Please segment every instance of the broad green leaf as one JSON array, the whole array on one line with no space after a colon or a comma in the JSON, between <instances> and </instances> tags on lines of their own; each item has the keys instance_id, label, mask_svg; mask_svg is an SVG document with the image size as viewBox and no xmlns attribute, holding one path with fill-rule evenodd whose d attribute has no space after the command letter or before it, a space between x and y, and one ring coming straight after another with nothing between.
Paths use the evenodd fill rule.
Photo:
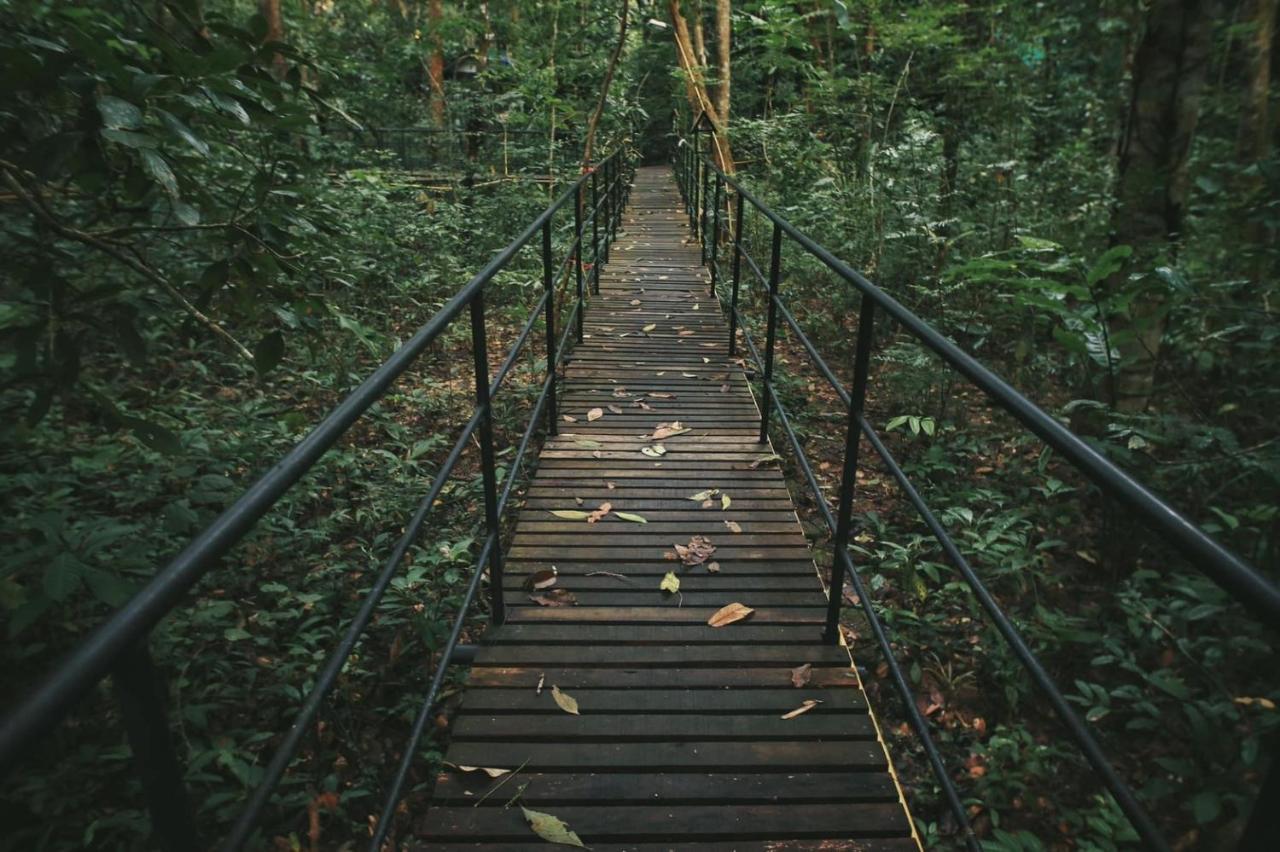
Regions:
<instances>
[{"instance_id":1,"label":"broad green leaf","mask_svg":"<svg viewBox=\"0 0 1280 852\"><path fill-rule=\"evenodd\" d=\"M575 520L584 520L590 516L590 512L578 510L551 510L551 514L562 519Z\"/></svg>"},{"instance_id":2,"label":"broad green leaf","mask_svg":"<svg viewBox=\"0 0 1280 852\"><path fill-rule=\"evenodd\" d=\"M643 524L647 523L646 519L640 515L626 512L613 512L614 516L623 520Z\"/></svg>"},{"instance_id":3,"label":"broad green leaf","mask_svg":"<svg viewBox=\"0 0 1280 852\"><path fill-rule=\"evenodd\" d=\"M157 147L157 141L145 133L111 128L105 128L100 131L100 135L107 140L130 148L141 149L152 149Z\"/></svg>"},{"instance_id":4,"label":"broad green leaf","mask_svg":"<svg viewBox=\"0 0 1280 852\"><path fill-rule=\"evenodd\" d=\"M54 557L43 577L43 589L46 596L54 601L61 601L66 599L79 588L82 578L82 565L72 554L64 552Z\"/></svg>"},{"instance_id":5,"label":"broad green leaf","mask_svg":"<svg viewBox=\"0 0 1280 852\"><path fill-rule=\"evenodd\" d=\"M210 150L208 144L193 132L190 128L174 115L164 110L157 110L156 113L160 118L162 122L171 133L184 141L201 156L207 156Z\"/></svg>"},{"instance_id":6,"label":"broad green leaf","mask_svg":"<svg viewBox=\"0 0 1280 852\"><path fill-rule=\"evenodd\" d=\"M98 96L97 107L105 128L130 130L138 128L142 125L143 117L141 110L133 104L120 98L109 95Z\"/></svg>"},{"instance_id":7,"label":"broad green leaf","mask_svg":"<svg viewBox=\"0 0 1280 852\"><path fill-rule=\"evenodd\" d=\"M177 179L165 159L158 153L151 150L144 149L140 152L144 169L166 192L171 197L176 198L178 194Z\"/></svg>"}]
</instances>

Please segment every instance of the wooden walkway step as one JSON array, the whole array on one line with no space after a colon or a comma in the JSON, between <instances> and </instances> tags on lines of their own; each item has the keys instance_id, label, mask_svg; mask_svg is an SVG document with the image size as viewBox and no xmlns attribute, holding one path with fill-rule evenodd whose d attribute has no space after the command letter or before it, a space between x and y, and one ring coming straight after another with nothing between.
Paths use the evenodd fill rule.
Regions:
<instances>
[{"instance_id":1,"label":"wooden walkway step","mask_svg":"<svg viewBox=\"0 0 1280 852\"><path fill-rule=\"evenodd\" d=\"M757 443L759 413L741 366L728 355L726 330L668 168L640 168L618 240L586 319L586 339L572 353L563 385L561 434L547 440L508 554L505 588L509 622L486 633L469 676L430 810L415 822L414 849L546 849L524 817L520 806L558 816L593 849L918 849L903 803L846 648L821 644L826 598L771 446ZM674 550L696 536L707 537L716 549L703 563L685 567ZM730 602L753 608L750 618L718 628L706 622ZM554 510L593 511L605 502L613 511L596 523L553 515ZM545 591L529 590L526 582L555 568L556 582ZM579 716L566 712L553 700L553 686L577 701ZM679 576L680 592L669 595L658 587L667 571ZM537 601L568 592L576 602L553 607ZM513 778L458 767L519 770ZM801 716L781 718L807 701L821 702ZM792 671L807 664L807 683L795 687ZM654 439L664 425L686 431ZM617 512L638 514L647 524L618 518Z\"/></svg>"}]
</instances>

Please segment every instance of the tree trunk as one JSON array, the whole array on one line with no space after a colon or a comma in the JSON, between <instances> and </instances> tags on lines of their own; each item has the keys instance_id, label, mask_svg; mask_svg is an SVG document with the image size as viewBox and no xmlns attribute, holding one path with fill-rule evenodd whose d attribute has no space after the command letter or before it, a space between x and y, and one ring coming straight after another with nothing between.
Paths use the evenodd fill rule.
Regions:
<instances>
[{"instance_id":1,"label":"tree trunk","mask_svg":"<svg viewBox=\"0 0 1280 852\"><path fill-rule=\"evenodd\" d=\"M582 164L584 170L590 166L592 158L595 138L599 121L605 107L609 90L622 52L625 45L629 14L629 0L622 0L621 19L618 39L608 63L596 107L590 118L587 129Z\"/></svg>"},{"instance_id":2,"label":"tree trunk","mask_svg":"<svg viewBox=\"0 0 1280 852\"><path fill-rule=\"evenodd\" d=\"M1269 157L1271 141L1269 107L1272 42L1275 30L1277 0L1251 0L1248 11L1253 28L1246 51L1249 87L1241 115L1237 145L1238 161L1245 166L1254 166ZM1265 190L1265 179L1256 167L1252 172L1241 176L1239 197L1247 212L1242 233L1246 251L1253 253L1252 275L1261 281L1266 274L1266 229L1256 211L1264 200L1260 196Z\"/></svg>"},{"instance_id":3,"label":"tree trunk","mask_svg":"<svg viewBox=\"0 0 1280 852\"><path fill-rule=\"evenodd\" d=\"M731 53L732 28L731 23L731 0L716 0L716 35L717 63L716 108L722 118L727 121L730 111Z\"/></svg>"},{"instance_id":4,"label":"tree trunk","mask_svg":"<svg viewBox=\"0 0 1280 852\"><path fill-rule=\"evenodd\" d=\"M428 0L428 23L430 34L431 50L427 68L430 91L429 100L433 123L438 128L442 128L444 124L445 98L443 81L444 67L442 22L443 24L443 0Z\"/></svg>"},{"instance_id":5,"label":"tree trunk","mask_svg":"<svg viewBox=\"0 0 1280 852\"><path fill-rule=\"evenodd\" d=\"M280 0L259 0L259 10L266 22L267 29L264 41L268 43L284 41L284 27L281 9ZM274 72L278 78L284 76L286 63L284 56L273 50L271 59Z\"/></svg>"},{"instance_id":6,"label":"tree trunk","mask_svg":"<svg viewBox=\"0 0 1280 852\"><path fill-rule=\"evenodd\" d=\"M727 174L734 173L734 162L728 138L728 115L720 113L708 95L705 80L696 58L687 22L680 10L680 0L668 0L678 64L682 71L689 103L695 115L705 113L715 132L712 136L716 164ZM717 0L727 7L730 0Z\"/></svg>"},{"instance_id":7,"label":"tree trunk","mask_svg":"<svg viewBox=\"0 0 1280 852\"><path fill-rule=\"evenodd\" d=\"M1118 177L1112 220L1112 244L1133 247L1132 269L1144 275L1145 284L1124 309L1109 317L1112 341L1120 356L1112 390L1113 401L1119 410L1137 412L1149 407L1168 308L1163 287L1151 274L1156 267L1172 263L1180 240L1188 182L1188 158L1195 130L1211 46L1210 0L1153 0L1147 13L1145 33L1134 58L1131 100L1119 152ZM1130 288L1127 269L1110 276L1105 285L1111 295Z\"/></svg>"}]
</instances>

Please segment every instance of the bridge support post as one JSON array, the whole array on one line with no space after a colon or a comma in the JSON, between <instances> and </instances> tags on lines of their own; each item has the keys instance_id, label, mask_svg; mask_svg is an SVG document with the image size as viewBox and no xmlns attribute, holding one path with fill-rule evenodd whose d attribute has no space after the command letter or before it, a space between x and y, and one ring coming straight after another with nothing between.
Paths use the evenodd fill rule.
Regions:
<instances>
[{"instance_id":1,"label":"bridge support post","mask_svg":"<svg viewBox=\"0 0 1280 852\"><path fill-rule=\"evenodd\" d=\"M728 351L730 355L736 354L736 335L738 315L739 287L742 250L742 238L744 203L742 193L736 193L735 198L735 207L733 231L733 251L731 296L729 316L729 330Z\"/></svg>"},{"instance_id":2,"label":"bridge support post","mask_svg":"<svg viewBox=\"0 0 1280 852\"><path fill-rule=\"evenodd\" d=\"M551 219L549 216L542 228L542 246L543 284L546 295L545 318L546 346L546 380L549 384L547 403L547 433L553 436L558 434L558 420L556 398L556 371L557 347L555 323L556 310L553 275L553 263L551 245Z\"/></svg>"},{"instance_id":3,"label":"bridge support post","mask_svg":"<svg viewBox=\"0 0 1280 852\"><path fill-rule=\"evenodd\" d=\"M584 339L584 280L582 258L583 239L582 208L583 199L581 182L575 190L573 203L574 211L574 235L573 261L575 269L577 306L576 311L576 322L577 328L576 335L578 343L582 343Z\"/></svg>"},{"instance_id":4,"label":"bridge support post","mask_svg":"<svg viewBox=\"0 0 1280 852\"><path fill-rule=\"evenodd\" d=\"M614 202L612 172L612 156L601 163L601 167L604 171L604 197L603 201L605 213L604 226L604 238L602 252L602 259L604 263L608 263L612 233L613 207Z\"/></svg>"},{"instance_id":5,"label":"bridge support post","mask_svg":"<svg viewBox=\"0 0 1280 852\"><path fill-rule=\"evenodd\" d=\"M503 567L499 520L490 393L490 379L488 363L483 290L478 290L470 303L476 405L481 414L477 432L481 456L481 464L485 509L486 533L495 537L494 545L489 551L489 575L492 625L499 625L505 622L505 608L503 585ZM552 371L549 410L554 413L554 374ZM548 332L552 331L551 322L554 311L553 303L548 301ZM548 248L549 224L544 227L544 250ZM554 372L553 347L549 352L548 367ZM548 337L549 346L554 347L550 333ZM550 420L554 432L554 414Z\"/></svg>"},{"instance_id":6,"label":"bridge support post","mask_svg":"<svg viewBox=\"0 0 1280 852\"><path fill-rule=\"evenodd\" d=\"M829 590L829 597L824 640L830 644L837 644L839 637L839 624L845 576L845 561L839 557L847 548L851 527L852 501L855 493L862 420L868 376L874 320L874 302L864 294L861 305L857 335L853 383L847 415L846 437L843 469L837 509L836 529L833 541L833 560Z\"/></svg>"},{"instance_id":7,"label":"bridge support post","mask_svg":"<svg viewBox=\"0 0 1280 852\"><path fill-rule=\"evenodd\" d=\"M591 170L591 221L593 252L592 275L592 291L594 295L599 295L599 273L600 255L598 222L599 218L599 209L597 170Z\"/></svg>"},{"instance_id":8,"label":"bridge support post","mask_svg":"<svg viewBox=\"0 0 1280 852\"><path fill-rule=\"evenodd\" d=\"M125 652L113 670L113 681L129 743L146 798L155 843L166 852L172 852L199 847L194 819L180 765L174 750L161 684L144 639Z\"/></svg>"},{"instance_id":9,"label":"bridge support post","mask_svg":"<svg viewBox=\"0 0 1280 852\"><path fill-rule=\"evenodd\" d=\"M761 424L758 441L764 444L768 438L768 427L772 404L772 379L774 355L777 327L777 307L780 276L780 260L782 229L775 221L773 229L768 293L767 330L764 372L762 382Z\"/></svg>"},{"instance_id":10,"label":"bridge support post","mask_svg":"<svg viewBox=\"0 0 1280 852\"><path fill-rule=\"evenodd\" d=\"M718 250L722 225L721 221L720 210L721 197L724 186L723 178L720 172L715 172L714 190L712 198L713 222L710 251L711 289L712 298L718 298L719 269L718 264Z\"/></svg>"}]
</instances>

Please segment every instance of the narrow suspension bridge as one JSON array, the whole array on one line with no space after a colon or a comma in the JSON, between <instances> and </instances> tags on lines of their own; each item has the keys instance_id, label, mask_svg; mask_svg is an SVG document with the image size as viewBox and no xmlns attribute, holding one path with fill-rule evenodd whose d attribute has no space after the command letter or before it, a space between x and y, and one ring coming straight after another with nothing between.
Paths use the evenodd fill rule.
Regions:
<instances>
[{"instance_id":1,"label":"narrow suspension bridge","mask_svg":"<svg viewBox=\"0 0 1280 852\"><path fill-rule=\"evenodd\" d=\"M1158 828L862 413L875 317L886 316L969 381L1261 620L1280 626L1280 593L1276 586L899 304L705 160L698 123L691 141L678 146L674 168L635 169L620 151L574 182L405 344L187 547L8 711L0 725L0 772L12 771L101 680L111 677L160 849L256 848L275 794L463 453L473 442L479 447L486 520L476 562L452 628L372 824L368 848L520 849L540 843L536 813L550 813L596 849L907 849L919 843L874 718L839 632L841 590L847 577L964 845L979 848L956 784L935 745L848 549L860 448L879 457L1095 773L1149 849L1169 849ZM279 733L259 784L226 837L202 837L186 792L148 639L151 631L444 332L465 315L470 319L475 378L475 409L287 728ZM774 348L785 325L847 408L845 456L837 505L827 505L774 383ZM780 294L782 240L793 242L862 297L852 386L845 388L801 329ZM485 325L485 290L519 253L540 248L544 290L500 367L491 373ZM547 373L502 487L497 482L491 405L540 325L544 333ZM423 777L419 748L436 718L441 688L450 666L471 667L428 810L397 819L411 780ZM825 591L767 436L774 423L832 535L831 595ZM1250 819L1241 849L1265 849L1274 838L1280 797L1273 769ZM510 542L503 542L503 520L540 426L547 435ZM756 342L741 322L739 290L756 286L767 296L767 337ZM740 242L748 213L772 228L771 258L762 264ZM460 641L480 599L487 598L489 623L477 647ZM571 238L559 261L554 250L557 226ZM566 279L576 285L562 301L556 285Z\"/></svg>"}]
</instances>

